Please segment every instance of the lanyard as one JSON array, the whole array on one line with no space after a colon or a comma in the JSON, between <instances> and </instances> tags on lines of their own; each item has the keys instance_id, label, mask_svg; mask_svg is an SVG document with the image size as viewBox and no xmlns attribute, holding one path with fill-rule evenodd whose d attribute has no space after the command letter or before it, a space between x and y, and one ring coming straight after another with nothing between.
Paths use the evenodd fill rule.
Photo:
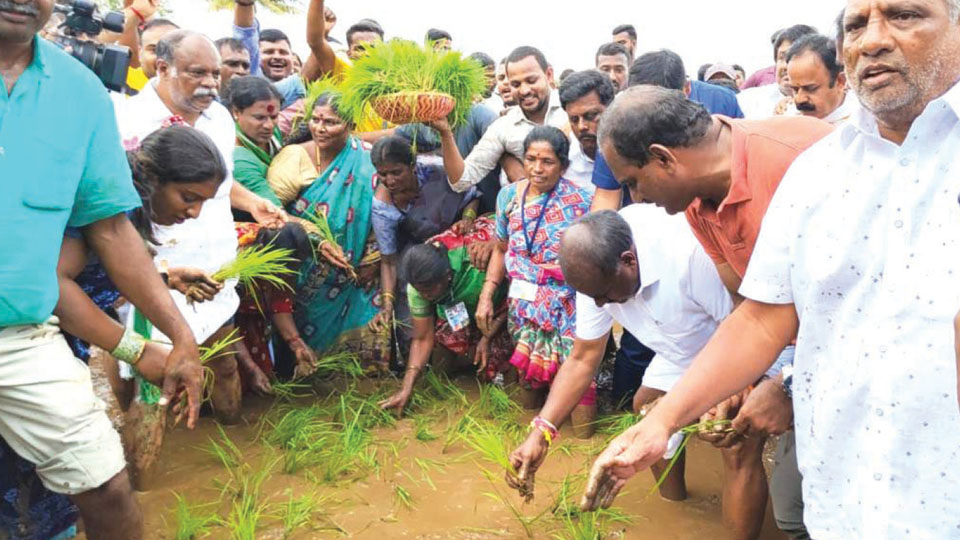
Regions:
<instances>
[{"instance_id":1,"label":"lanyard","mask_svg":"<svg viewBox=\"0 0 960 540\"><path fill-rule=\"evenodd\" d=\"M549 204L553 195L556 190L556 186L550 190L544 203L535 225L532 236L527 237L527 226L525 208L525 203L530 185L528 183L523 193L521 208L521 223L527 250L528 256L532 256L535 243L536 236L540 228L545 214L548 209Z\"/></svg>"}]
</instances>

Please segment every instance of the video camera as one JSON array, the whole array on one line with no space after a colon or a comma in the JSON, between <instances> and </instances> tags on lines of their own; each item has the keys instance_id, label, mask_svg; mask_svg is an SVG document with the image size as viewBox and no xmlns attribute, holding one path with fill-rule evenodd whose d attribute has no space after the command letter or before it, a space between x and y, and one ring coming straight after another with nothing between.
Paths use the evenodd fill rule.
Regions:
<instances>
[{"instance_id":1,"label":"video camera","mask_svg":"<svg viewBox=\"0 0 960 540\"><path fill-rule=\"evenodd\" d=\"M65 15L65 21L61 24L62 34L56 41L62 48L68 48L72 51L72 55L98 76L106 87L121 93L125 87L131 55L129 48L124 46L108 45L80 38L79 35L97 36L105 29L112 32L121 33L124 29L124 13L112 11L101 16L94 0L69 0L61 4L56 4L54 10Z\"/></svg>"}]
</instances>

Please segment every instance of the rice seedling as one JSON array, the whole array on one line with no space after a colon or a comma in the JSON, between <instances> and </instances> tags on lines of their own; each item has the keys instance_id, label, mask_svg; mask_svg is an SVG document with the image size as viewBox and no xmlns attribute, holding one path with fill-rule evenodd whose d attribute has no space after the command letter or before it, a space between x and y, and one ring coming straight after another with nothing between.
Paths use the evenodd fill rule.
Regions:
<instances>
[{"instance_id":1,"label":"rice seedling","mask_svg":"<svg viewBox=\"0 0 960 540\"><path fill-rule=\"evenodd\" d=\"M403 506L410 510L414 509L413 498L409 491L399 484L394 484L394 495L395 501L398 505Z\"/></svg>"},{"instance_id":2,"label":"rice seedling","mask_svg":"<svg viewBox=\"0 0 960 540\"><path fill-rule=\"evenodd\" d=\"M278 14L286 14L298 12L302 6L295 0L258 0L258 3L271 12ZM234 9L236 3L235 0L207 0L212 10Z\"/></svg>"},{"instance_id":3,"label":"rice seedling","mask_svg":"<svg viewBox=\"0 0 960 540\"><path fill-rule=\"evenodd\" d=\"M366 116L371 103L380 98L394 94L402 94L410 97L409 107L414 108L419 104L418 95L434 93L446 94L455 100L454 108L447 117L453 128L465 123L473 101L484 89L484 70L478 63L455 52L438 52L412 42L393 40L367 48L368 54L356 62L345 78L341 86L343 93L338 105L344 116L359 124Z\"/></svg>"},{"instance_id":4,"label":"rice seedling","mask_svg":"<svg viewBox=\"0 0 960 540\"><path fill-rule=\"evenodd\" d=\"M480 395L477 406L479 412L487 418L499 422L508 423L515 422L517 417L522 413L522 409L519 404L512 400L511 398L503 388L492 384L479 384Z\"/></svg>"},{"instance_id":5,"label":"rice seedling","mask_svg":"<svg viewBox=\"0 0 960 540\"><path fill-rule=\"evenodd\" d=\"M256 540L258 528L263 520L270 516L268 512L269 506L262 495L262 484L271 473L276 461L255 472L251 472L249 466L245 466L236 476L237 488L228 513L225 523L230 532L231 540Z\"/></svg>"},{"instance_id":6,"label":"rice seedling","mask_svg":"<svg viewBox=\"0 0 960 540\"><path fill-rule=\"evenodd\" d=\"M299 399L311 396L308 390L312 389L310 385L294 382L274 382L271 386L273 391L273 395L277 402L290 402Z\"/></svg>"},{"instance_id":7,"label":"rice seedling","mask_svg":"<svg viewBox=\"0 0 960 540\"><path fill-rule=\"evenodd\" d=\"M348 352L343 352L336 354L320 357L315 364L316 371L314 373L315 376L324 377L328 377L332 375L344 375L353 378L361 377L364 373L363 369L356 354Z\"/></svg>"},{"instance_id":8,"label":"rice seedling","mask_svg":"<svg viewBox=\"0 0 960 540\"><path fill-rule=\"evenodd\" d=\"M209 446L203 449L208 454L215 457L228 471L232 471L240 466L243 461L243 454L233 442L226 434L221 426L218 423L217 427L220 434L220 442L215 441L213 438L209 438Z\"/></svg>"},{"instance_id":9,"label":"rice seedling","mask_svg":"<svg viewBox=\"0 0 960 540\"><path fill-rule=\"evenodd\" d=\"M323 479L327 482L333 482L348 474L355 473L368 468L376 468L376 450L369 448L371 440L370 434L363 422L364 405L354 409L347 405L346 395L340 397L340 408L341 430L334 439L323 465Z\"/></svg>"},{"instance_id":10,"label":"rice seedling","mask_svg":"<svg viewBox=\"0 0 960 540\"><path fill-rule=\"evenodd\" d=\"M504 505L510 512L521 526L529 539L534 537L532 526L543 518L545 514L549 511L549 507L536 516L529 517L525 515L506 497L501 494L499 486L503 481L491 472L481 468L481 471L491 485L493 491L484 493L483 495Z\"/></svg>"},{"instance_id":11,"label":"rice seedling","mask_svg":"<svg viewBox=\"0 0 960 540\"><path fill-rule=\"evenodd\" d=\"M279 511L280 517L283 527L283 538L288 538L293 532L306 526L311 522L315 514L320 511L320 507L327 502L330 496L320 497L315 493L309 493L296 498L293 495L292 491L288 491L288 498L286 502L282 503Z\"/></svg>"},{"instance_id":12,"label":"rice seedling","mask_svg":"<svg viewBox=\"0 0 960 540\"><path fill-rule=\"evenodd\" d=\"M331 244L343 252L336 235L331 228L326 215L321 212L313 213L307 212L305 216L313 228L317 237L316 245L314 247L315 256L325 242ZM352 266L344 270L352 281L356 282L358 278L355 270Z\"/></svg>"},{"instance_id":13,"label":"rice seedling","mask_svg":"<svg viewBox=\"0 0 960 540\"><path fill-rule=\"evenodd\" d=\"M433 433L430 429L425 422L417 422L415 434L415 438L419 441L424 442L428 442L436 440L440 437Z\"/></svg>"},{"instance_id":14,"label":"rice seedling","mask_svg":"<svg viewBox=\"0 0 960 540\"><path fill-rule=\"evenodd\" d=\"M511 475L517 475L509 459L510 448L503 430L491 424L483 423L471 419L471 423L467 426L466 431L461 437L462 441L470 448L479 454L486 461L496 466L504 472Z\"/></svg>"},{"instance_id":15,"label":"rice seedling","mask_svg":"<svg viewBox=\"0 0 960 540\"><path fill-rule=\"evenodd\" d=\"M552 537L556 540L603 540L606 536L606 531L602 524L602 519L597 513L586 513L580 514L575 517L569 516L564 516L562 520L562 531L553 533Z\"/></svg>"},{"instance_id":16,"label":"rice seedling","mask_svg":"<svg viewBox=\"0 0 960 540\"><path fill-rule=\"evenodd\" d=\"M596 421L597 425L597 431L601 434L608 436L606 443L622 433L643 419L642 415L631 412L623 412L621 413L602 417Z\"/></svg>"},{"instance_id":17,"label":"rice seedling","mask_svg":"<svg viewBox=\"0 0 960 540\"><path fill-rule=\"evenodd\" d=\"M201 364L206 364L215 359L225 356L235 354L231 349L232 345L242 341L242 337L238 333L238 329L234 328L229 334L214 343L209 347L200 347L200 360Z\"/></svg>"},{"instance_id":18,"label":"rice seedling","mask_svg":"<svg viewBox=\"0 0 960 540\"><path fill-rule=\"evenodd\" d=\"M206 537L210 534L211 528L221 523L219 518L215 512L201 512L201 508L214 506L213 504L197 505L190 505L185 498L177 493L173 493L176 500L174 515L176 522L176 529L174 533L175 540L193 540Z\"/></svg>"},{"instance_id":19,"label":"rice seedling","mask_svg":"<svg viewBox=\"0 0 960 540\"><path fill-rule=\"evenodd\" d=\"M422 458L414 458L414 461L421 471L421 479L427 483L433 490L436 490L436 486L433 482L429 472L444 467L441 462L434 460Z\"/></svg>"},{"instance_id":20,"label":"rice seedling","mask_svg":"<svg viewBox=\"0 0 960 540\"><path fill-rule=\"evenodd\" d=\"M293 250L276 248L270 245L253 245L240 250L234 260L226 264L211 276L215 281L222 283L231 279L237 279L259 306L259 297L257 289L259 283L268 283L280 289L292 290L285 277L298 272L290 267L299 261L291 257Z\"/></svg>"},{"instance_id":21,"label":"rice seedling","mask_svg":"<svg viewBox=\"0 0 960 540\"><path fill-rule=\"evenodd\" d=\"M664 482L671 471L684 452L690 439L693 435L701 430L715 431L725 433L733 431L731 427L719 431L715 428L732 425L732 421L728 420L718 420L716 421L709 421L691 424L683 428L678 432L682 434L682 441L655 484L650 490L649 495L655 494Z\"/></svg>"}]
</instances>

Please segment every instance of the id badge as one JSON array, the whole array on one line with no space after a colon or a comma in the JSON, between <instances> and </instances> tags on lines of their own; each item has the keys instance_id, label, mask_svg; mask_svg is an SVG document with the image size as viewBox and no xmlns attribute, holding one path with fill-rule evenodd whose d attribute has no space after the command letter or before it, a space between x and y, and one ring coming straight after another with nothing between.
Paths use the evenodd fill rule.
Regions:
<instances>
[{"instance_id":1,"label":"id badge","mask_svg":"<svg viewBox=\"0 0 960 540\"><path fill-rule=\"evenodd\" d=\"M511 298L532 302L536 300L538 288L537 284L518 279L512 281L509 289L508 296Z\"/></svg>"},{"instance_id":2,"label":"id badge","mask_svg":"<svg viewBox=\"0 0 960 540\"><path fill-rule=\"evenodd\" d=\"M464 329L468 326L470 321L468 312L464 303L461 302L453 306L449 306L444 308L446 318L448 323L453 331L460 331Z\"/></svg>"}]
</instances>

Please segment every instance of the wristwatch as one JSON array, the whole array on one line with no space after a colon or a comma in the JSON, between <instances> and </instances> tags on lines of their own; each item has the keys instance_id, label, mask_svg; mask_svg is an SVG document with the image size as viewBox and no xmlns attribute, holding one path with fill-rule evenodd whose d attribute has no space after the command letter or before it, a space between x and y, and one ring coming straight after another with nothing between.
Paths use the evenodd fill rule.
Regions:
<instances>
[{"instance_id":1,"label":"wristwatch","mask_svg":"<svg viewBox=\"0 0 960 540\"><path fill-rule=\"evenodd\" d=\"M794 368L793 364L789 364L784 366L781 373L782 373L783 379L781 385L784 392L787 396L789 398L792 400L793 396L792 383L793 385L793 374Z\"/></svg>"}]
</instances>

